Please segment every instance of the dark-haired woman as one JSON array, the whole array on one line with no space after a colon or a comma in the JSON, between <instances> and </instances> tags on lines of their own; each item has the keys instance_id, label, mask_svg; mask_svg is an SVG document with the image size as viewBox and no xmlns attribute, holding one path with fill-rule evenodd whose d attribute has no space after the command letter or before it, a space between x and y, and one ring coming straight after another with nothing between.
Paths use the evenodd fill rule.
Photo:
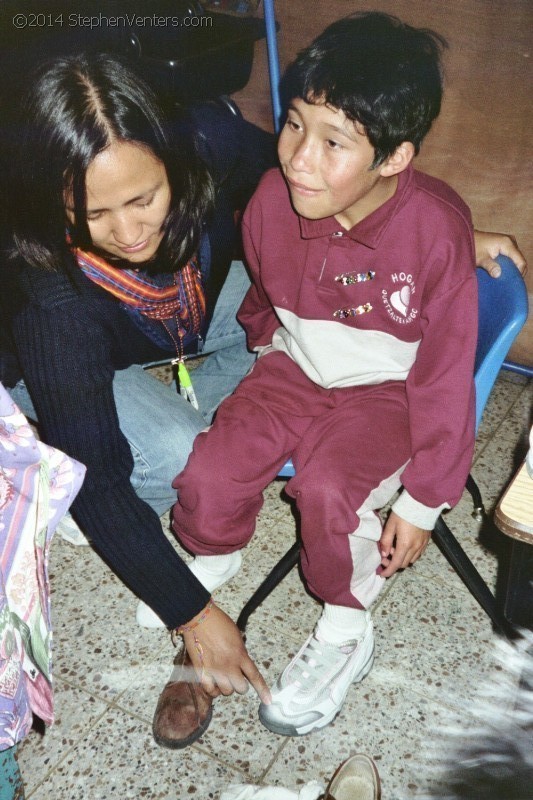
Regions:
<instances>
[{"instance_id":1,"label":"dark-haired woman","mask_svg":"<svg viewBox=\"0 0 533 800\"><path fill-rule=\"evenodd\" d=\"M249 283L241 262L230 263L234 246L234 211L244 205L263 171L274 162L273 138L213 103L195 110L172 126L167 125L146 87L131 71L109 56L60 59L42 69L33 82L17 126L5 126L2 150L7 234L7 254L2 266L0 378L27 416L38 419L43 438L87 466L86 480L71 510L96 551L142 602L137 615L144 624L158 618L171 630L181 631L199 682L180 673L163 689L154 718L155 740L167 747L184 747L199 737L210 723L212 696L246 691L249 681L267 703L269 696L264 680L247 654L236 626L209 598L218 576L204 576L185 565L165 536L158 518L176 501L170 482L185 464L195 436L205 427L222 398L231 392L253 363L235 316ZM184 398L143 371L143 364L171 358L181 362L187 354L211 353L194 373L194 398L181 364ZM507 237L487 236L481 258L487 261L501 249L521 263L521 256Z\"/></svg>"},{"instance_id":2,"label":"dark-haired woman","mask_svg":"<svg viewBox=\"0 0 533 800\"><path fill-rule=\"evenodd\" d=\"M187 623L184 640L200 670L192 625L202 618L204 654L219 693L244 692L249 682L264 696L267 690L232 621L210 601L210 594L178 556L163 532L159 518L176 501L171 479L185 464L195 436L205 427L222 398L231 392L253 363L235 316L249 282L241 263L231 261L234 244L234 210L243 206L265 168L271 165L276 154L271 137L215 103L201 106L170 127L162 117L148 89L129 70L110 57L61 59L43 68L34 81L17 126L3 131L7 138L15 130L14 140L6 143L10 178L7 183L8 255L2 265L3 344L0 377L27 416L38 419L43 437L87 466L86 480L72 513L91 544L128 587L143 601L138 614L141 621L154 612L171 631ZM200 686L179 681L163 693L154 722L154 733L161 745L185 747L205 730L209 721L211 699ZM194 385L198 407L142 370L142 364L201 352L211 354L195 372Z\"/></svg>"}]
</instances>

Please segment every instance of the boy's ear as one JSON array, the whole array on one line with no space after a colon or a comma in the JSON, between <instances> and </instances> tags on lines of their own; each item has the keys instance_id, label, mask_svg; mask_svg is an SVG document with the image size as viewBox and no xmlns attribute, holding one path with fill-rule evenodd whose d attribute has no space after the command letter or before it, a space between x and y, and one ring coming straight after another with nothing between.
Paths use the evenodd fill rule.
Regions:
<instances>
[{"instance_id":1,"label":"boy's ear","mask_svg":"<svg viewBox=\"0 0 533 800\"><path fill-rule=\"evenodd\" d=\"M381 166L381 176L388 177L398 174L405 170L415 156L415 149L413 143L406 141L400 144Z\"/></svg>"}]
</instances>

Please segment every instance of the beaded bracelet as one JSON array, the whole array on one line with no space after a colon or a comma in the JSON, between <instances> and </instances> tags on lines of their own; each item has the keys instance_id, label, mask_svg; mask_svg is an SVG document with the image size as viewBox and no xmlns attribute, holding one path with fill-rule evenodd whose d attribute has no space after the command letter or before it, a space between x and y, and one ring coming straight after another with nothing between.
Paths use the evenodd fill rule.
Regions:
<instances>
[{"instance_id":1,"label":"beaded bracelet","mask_svg":"<svg viewBox=\"0 0 533 800\"><path fill-rule=\"evenodd\" d=\"M213 600L211 599L201 614L201 616L192 623L182 625L175 629L175 633L178 635L194 630L197 627L203 622L210 612L213 606Z\"/></svg>"},{"instance_id":2,"label":"beaded bracelet","mask_svg":"<svg viewBox=\"0 0 533 800\"><path fill-rule=\"evenodd\" d=\"M188 632L193 631L193 638L196 651L197 650L202 670L198 681L201 683L206 673L204 662L204 655L202 646L196 634L195 629L203 622L210 612L214 604L212 599L211 599L201 614L201 616L193 623L180 626L171 632L171 636L173 644L176 645L175 636Z\"/></svg>"}]
</instances>

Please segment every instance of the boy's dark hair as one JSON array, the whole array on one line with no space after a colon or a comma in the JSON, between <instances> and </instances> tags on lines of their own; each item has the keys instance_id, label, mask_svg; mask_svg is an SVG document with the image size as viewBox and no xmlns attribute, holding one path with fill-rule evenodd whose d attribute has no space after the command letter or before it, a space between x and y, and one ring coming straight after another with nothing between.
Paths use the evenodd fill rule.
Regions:
<instances>
[{"instance_id":1,"label":"boy's dark hair","mask_svg":"<svg viewBox=\"0 0 533 800\"><path fill-rule=\"evenodd\" d=\"M159 251L166 270L176 269L185 264L197 249L205 215L212 205L214 191L210 176L188 141L170 129L150 90L130 68L112 56L101 54L62 57L40 67L22 106L16 141L11 142L11 154L8 214L15 254L21 255L28 263L47 269L62 269L67 248L65 241L65 191L71 192L76 225L69 226L72 245L90 250L91 239L86 219L86 171L95 157L117 139L145 148L164 164L171 189L171 202Z\"/></svg>"},{"instance_id":2,"label":"boy's dark hair","mask_svg":"<svg viewBox=\"0 0 533 800\"><path fill-rule=\"evenodd\" d=\"M447 43L442 36L428 29L416 29L387 14L374 12L352 15L337 21L326 28L310 45L300 52L285 74L282 83L282 94L286 105L296 96L310 103L322 102L344 112L349 119L362 125L375 151L374 167L382 163L404 141L412 142L417 154L422 141L440 110L442 90L441 54Z\"/></svg>"}]
</instances>

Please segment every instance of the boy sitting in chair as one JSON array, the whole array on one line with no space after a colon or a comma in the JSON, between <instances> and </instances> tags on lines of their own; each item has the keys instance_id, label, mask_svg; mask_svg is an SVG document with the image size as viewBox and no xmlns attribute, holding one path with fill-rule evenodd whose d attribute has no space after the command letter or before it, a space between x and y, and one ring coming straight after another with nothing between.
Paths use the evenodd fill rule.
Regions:
<instances>
[{"instance_id":1,"label":"boy sitting in chair","mask_svg":"<svg viewBox=\"0 0 533 800\"><path fill-rule=\"evenodd\" d=\"M174 481L180 499L174 510L173 528L185 546L197 555L192 569L211 591L237 572L241 550L252 537L264 490L291 456L297 473L285 488L295 500L301 516L302 569L309 588L325 604L317 626L274 685L271 704L260 706L260 721L276 734L301 735L328 724L340 710L350 684L361 680L373 666L374 636L369 608L391 575L421 557L439 514L459 501L471 463L474 441L474 365L477 305L472 224L468 207L446 183L414 170L412 161L440 108L442 91L440 56L445 43L435 32L410 27L382 13L365 13L335 22L298 56L285 78L290 104L278 149L281 168L266 173L243 218L243 238L253 283L238 314L251 348L260 354L252 371L220 408L212 428L198 436L185 470ZM403 486L383 529L377 511Z\"/></svg>"}]
</instances>

